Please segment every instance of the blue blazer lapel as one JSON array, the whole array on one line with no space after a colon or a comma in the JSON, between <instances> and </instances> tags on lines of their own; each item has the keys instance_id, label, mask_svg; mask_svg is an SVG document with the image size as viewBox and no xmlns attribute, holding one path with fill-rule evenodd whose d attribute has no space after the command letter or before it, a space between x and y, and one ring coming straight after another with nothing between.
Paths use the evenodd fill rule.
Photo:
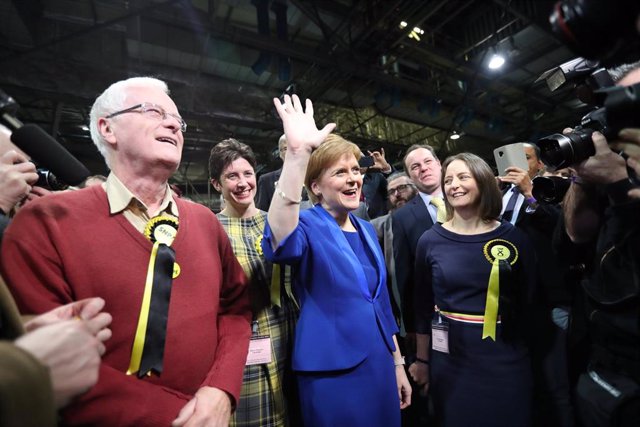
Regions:
<instances>
[{"instance_id":1,"label":"blue blazer lapel","mask_svg":"<svg viewBox=\"0 0 640 427\"><path fill-rule=\"evenodd\" d=\"M385 262L381 251L379 247L377 236L370 234L362 223L363 221L350 213L351 220L357 225L360 235L364 237L364 240L369 249L374 256L377 275L377 280L376 289L373 298L374 299L378 298L382 286L385 282L386 278ZM367 294L369 294L368 289L367 285Z\"/></svg>"},{"instance_id":2,"label":"blue blazer lapel","mask_svg":"<svg viewBox=\"0 0 640 427\"><path fill-rule=\"evenodd\" d=\"M323 217L322 223L326 225L326 230L329 236L324 233L321 235L328 237L335 242L339 251L343 256L333 261L335 262L346 263L352 266L361 292L366 299L372 300L367 283L365 274L359 259L357 258L342 231L332 216L318 203L311 211Z\"/></svg>"}]
</instances>

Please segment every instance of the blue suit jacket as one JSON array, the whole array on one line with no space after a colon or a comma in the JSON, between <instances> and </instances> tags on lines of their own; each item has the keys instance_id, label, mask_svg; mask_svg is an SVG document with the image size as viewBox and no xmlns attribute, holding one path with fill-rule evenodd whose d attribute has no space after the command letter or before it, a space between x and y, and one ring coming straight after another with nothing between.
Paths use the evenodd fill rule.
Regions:
<instances>
[{"instance_id":1,"label":"blue suit jacket","mask_svg":"<svg viewBox=\"0 0 640 427\"><path fill-rule=\"evenodd\" d=\"M415 281L414 273L417 243L423 233L433 226L433 221L421 196L417 195L403 206L392 213L393 249L394 253L396 281L401 300L401 309L404 325L407 332L415 332L414 309L414 285Z\"/></svg>"},{"instance_id":2,"label":"blue suit jacket","mask_svg":"<svg viewBox=\"0 0 640 427\"><path fill-rule=\"evenodd\" d=\"M390 351L394 351L393 336L398 331L391 309L386 282L386 272L384 260L374 229L368 222L349 214L361 237L374 255L378 281L374 294L370 292L362 266L333 217L319 205L301 212L297 228L280 242L279 246L274 251L271 245L271 228L266 224L262 246L265 258L270 261L292 265L295 292L300 302L301 310L295 333L293 357L293 369L300 371L326 371L346 369L356 366L367 357L372 341L378 339L381 334Z\"/></svg>"}]
</instances>

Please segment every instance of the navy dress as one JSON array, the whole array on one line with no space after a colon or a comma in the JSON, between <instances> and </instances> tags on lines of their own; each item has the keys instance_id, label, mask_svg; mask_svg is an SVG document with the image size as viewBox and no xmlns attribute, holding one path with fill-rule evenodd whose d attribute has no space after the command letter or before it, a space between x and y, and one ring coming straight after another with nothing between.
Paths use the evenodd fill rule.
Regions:
<instances>
[{"instance_id":1,"label":"navy dress","mask_svg":"<svg viewBox=\"0 0 640 427\"><path fill-rule=\"evenodd\" d=\"M461 426L514 427L531 425L531 403L532 381L528 347L526 343L526 313L532 299L535 286L535 262L534 253L525 235L507 222L492 231L476 235L460 235L447 230L438 224L423 234L418 243L416 263L416 325L418 333L431 334L431 321L442 321L448 324L449 354L431 348L430 389L436 418L443 427ZM492 250L496 246L508 249L509 268L500 273L500 297L499 309L500 321L496 326L495 341L489 338L483 339L483 323L461 320L466 315L484 315L489 279L493 265Z\"/></svg>"}]
</instances>

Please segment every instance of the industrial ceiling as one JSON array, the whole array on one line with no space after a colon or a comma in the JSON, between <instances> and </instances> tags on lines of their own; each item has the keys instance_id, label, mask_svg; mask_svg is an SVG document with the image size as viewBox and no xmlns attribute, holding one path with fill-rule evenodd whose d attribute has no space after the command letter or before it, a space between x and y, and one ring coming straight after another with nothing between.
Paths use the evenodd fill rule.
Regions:
<instances>
[{"instance_id":1,"label":"industrial ceiling","mask_svg":"<svg viewBox=\"0 0 640 427\"><path fill-rule=\"evenodd\" d=\"M539 0L49 0L0 0L0 87L20 103L19 117L23 122L41 125L95 173L106 173L106 167L91 142L87 128L89 110L94 98L113 82L130 76L151 75L167 81L181 114L188 123L182 164L174 179L194 198L208 197L207 166L209 149L223 138L234 137L252 146L258 155L260 172L279 167L275 147L282 130L271 99L292 91L313 100L318 123L337 122L337 131L364 149L384 148L390 161L398 163L407 145L426 142L436 147L440 156L467 150L491 160L493 148L513 141L532 140L576 123L587 107L577 102L571 88L550 92L544 81L536 81L543 72L575 57L553 36L547 20L554 3ZM492 53L501 53L507 58L503 69L489 70L486 66ZM463 135L457 140L448 139L453 132Z\"/></svg>"}]
</instances>

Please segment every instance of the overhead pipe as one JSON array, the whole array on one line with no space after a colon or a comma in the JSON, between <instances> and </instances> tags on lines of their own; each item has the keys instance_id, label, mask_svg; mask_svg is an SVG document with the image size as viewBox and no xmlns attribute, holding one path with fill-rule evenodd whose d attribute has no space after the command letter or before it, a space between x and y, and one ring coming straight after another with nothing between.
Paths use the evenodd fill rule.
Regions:
<instances>
[{"instance_id":1,"label":"overhead pipe","mask_svg":"<svg viewBox=\"0 0 640 427\"><path fill-rule=\"evenodd\" d=\"M258 34L263 36L269 38L270 34L269 25L269 11L268 4L269 0L252 0L251 2L256 8L257 18ZM264 51L260 51L259 57L251 67L251 68L256 75L260 75L267 70L271 62L271 54Z\"/></svg>"},{"instance_id":2,"label":"overhead pipe","mask_svg":"<svg viewBox=\"0 0 640 427\"><path fill-rule=\"evenodd\" d=\"M287 6L283 3L279 2L274 2L271 7L271 9L274 13L276 17L276 34L279 41L288 42ZM289 81L291 77L291 66L289 57L282 55L278 55L277 59L278 61L278 78L282 81Z\"/></svg>"}]
</instances>

